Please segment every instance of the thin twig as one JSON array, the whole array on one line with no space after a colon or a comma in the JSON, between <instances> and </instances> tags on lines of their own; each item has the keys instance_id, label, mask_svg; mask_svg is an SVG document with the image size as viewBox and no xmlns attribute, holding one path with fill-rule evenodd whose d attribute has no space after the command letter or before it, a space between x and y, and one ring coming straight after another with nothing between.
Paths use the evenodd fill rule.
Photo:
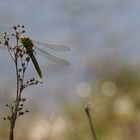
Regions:
<instances>
[{"instance_id":1,"label":"thin twig","mask_svg":"<svg viewBox=\"0 0 140 140\"><path fill-rule=\"evenodd\" d=\"M93 140L97 140L97 139L94 127L91 117L90 113L90 109L89 106L86 106L85 109L86 114L88 118L91 130L93 138Z\"/></svg>"}]
</instances>

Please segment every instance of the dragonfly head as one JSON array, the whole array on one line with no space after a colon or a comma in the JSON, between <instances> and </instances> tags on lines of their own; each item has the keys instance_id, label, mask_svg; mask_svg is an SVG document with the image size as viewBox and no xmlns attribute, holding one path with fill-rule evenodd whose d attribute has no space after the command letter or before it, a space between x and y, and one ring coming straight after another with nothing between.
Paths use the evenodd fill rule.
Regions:
<instances>
[{"instance_id":1,"label":"dragonfly head","mask_svg":"<svg viewBox=\"0 0 140 140\"><path fill-rule=\"evenodd\" d=\"M21 42L23 45L23 46L27 47L31 47L32 48L33 47L33 43L31 39L27 37L23 37L22 39L21 37Z\"/></svg>"}]
</instances>

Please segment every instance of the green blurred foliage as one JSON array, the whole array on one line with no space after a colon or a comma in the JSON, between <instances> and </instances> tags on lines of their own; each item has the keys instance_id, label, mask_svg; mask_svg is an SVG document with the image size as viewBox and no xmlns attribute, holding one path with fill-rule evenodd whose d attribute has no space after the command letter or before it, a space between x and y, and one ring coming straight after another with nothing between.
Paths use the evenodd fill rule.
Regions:
<instances>
[{"instance_id":1,"label":"green blurred foliage","mask_svg":"<svg viewBox=\"0 0 140 140\"><path fill-rule=\"evenodd\" d=\"M140 138L140 93L140 73L138 69L124 62L117 61L110 58L111 59L103 59L103 61L96 61L96 63L91 63L87 66L90 76L90 81L92 89L91 94L87 97L78 97L75 101L71 101L66 98L61 97L59 105L62 107L57 111L62 113L54 117L50 117L49 115L44 118L39 117L39 109L38 111L34 109L30 115L24 117L18 121L15 132L16 132L16 140L30 140L35 139L30 137L31 129L33 134L39 136L38 140L53 140L57 139L66 140L92 140L92 136L89 123L83 106L87 104L85 103L90 103L91 113L92 119L95 129L98 140L139 140ZM108 95L103 93L103 85L108 81L112 81L116 85L117 89L115 94ZM8 132L8 127L5 122L2 122L0 130L1 139L5 140ZM37 123L40 118L41 122Z\"/></svg>"},{"instance_id":2,"label":"green blurred foliage","mask_svg":"<svg viewBox=\"0 0 140 140\"><path fill-rule=\"evenodd\" d=\"M140 140L140 109L139 111L140 103L140 75L139 77L140 71L136 68L131 66L131 64L127 64L124 62L111 61L114 60L110 58L108 62L108 59L103 59L103 62L99 64L97 60L92 67L91 64L89 67L91 82L93 86L91 95L84 100L91 103L91 112L92 118L98 139L101 140ZM92 136L89 124L88 125L88 120L84 111L84 108L82 104L80 98L75 105L65 106L65 113L69 119L71 123L71 130L67 130L67 136L65 139L69 140L73 139L74 140L87 140L92 139ZM103 84L107 81L111 81L116 84L117 90L115 95L109 96L103 94L102 89ZM96 74L96 80L91 78L93 73Z\"/></svg>"}]
</instances>

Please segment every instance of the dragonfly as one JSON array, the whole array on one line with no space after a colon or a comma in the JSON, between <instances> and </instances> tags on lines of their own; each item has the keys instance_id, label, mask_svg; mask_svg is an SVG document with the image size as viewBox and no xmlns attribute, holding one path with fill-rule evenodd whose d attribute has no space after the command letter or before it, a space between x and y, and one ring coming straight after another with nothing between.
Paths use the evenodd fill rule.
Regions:
<instances>
[{"instance_id":1,"label":"dragonfly","mask_svg":"<svg viewBox=\"0 0 140 140\"><path fill-rule=\"evenodd\" d=\"M49 50L56 51L69 51L70 49L70 48L64 45L56 45L43 42L42 42L35 40L28 38L30 37L21 36L20 39L21 42L26 49L28 54L32 60L33 63L40 77L41 78L42 78L42 74L38 64L34 55L34 51L36 55L37 54L38 54L45 57L54 62L60 64L65 65L69 65L69 62L66 60L62 58L56 56L50 53L49 54ZM0 38L2 39L4 37L5 33L0 32ZM13 35L11 34L6 34L6 37L13 37ZM29 42L31 46L30 48L27 47ZM4 47L0 45L0 48Z\"/></svg>"}]
</instances>

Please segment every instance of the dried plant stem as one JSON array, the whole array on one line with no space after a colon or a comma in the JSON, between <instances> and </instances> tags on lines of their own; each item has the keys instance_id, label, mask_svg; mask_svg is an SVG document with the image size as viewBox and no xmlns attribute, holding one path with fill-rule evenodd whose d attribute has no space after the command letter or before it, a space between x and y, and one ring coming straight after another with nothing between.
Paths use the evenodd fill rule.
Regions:
<instances>
[{"instance_id":1,"label":"dried plant stem","mask_svg":"<svg viewBox=\"0 0 140 140\"><path fill-rule=\"evenodd\" d=\"M19 94L19 87L20 89L19 85L20 87L19 80L21 79L19 79L18 64L18 58L15 58L14 62L15 61L16 72L17 82L16 88L17 86L16 97L15 102L16 102L14 110L12 108L12 112L10 122L10 129L9 140L14 140L14 133L15 123L17 118L17 114L19 106L19 102L18 98Z\"/></svg>"},{"instance_id":2,"label":"dried plant stem","mask_svg":"<svg viewBox=\"0 0 140 140\"><path fill-rule=\"evenodd\" d=\"M93 138L93 140L97 140L97 139L94 127L91 117L90 112L90 108L87 106L85 109L86 114L88 118L91 130Z\"/></svg>"},{"instance_id":3,"label":"dried plant stem","mask_svg":"<svg viewBox=\"0 0 140 140\"><path fill-rule=\"evenodd\" d=\"M30 112L29 111L28 109L24 109L24 104L26 100L27 99L22 97L22 93L25 88L29 86L36 85L43 82L41 82L39 81L34 78L28 78L26 82L24 77L29 63L31 59L29 59L33 56L31 56L31 52L34 49L30 49L30 55L26 48L31 47L30 44L29 45L27 41L26 47L22 44L20 36L21 35L24 33L25 33L24 26L17 25L19 26L13 26L14 32L12 35L16 40L16 45L11 45L9 36L7 36L7 33L4 33L4 37L3 38L4 41L3 46L7 48L9 53L15 64L16 74L16 93L14 101L9 104L6 104L6 107L11 111L9 115L8 116L3 118L4 120L8 120L10 123L10 125L9 140L14 140L14 131L16 122L18 118L26 113ZM34 58L34 59L32 58L36 63L34 63L38 65L37 70L39 69L39 76L42 77L40 69L35 57ZM33 52L32 53L32 55L34 55ZM25 40L26 42L26 39Z\"/></svg>"}]
</instances>

